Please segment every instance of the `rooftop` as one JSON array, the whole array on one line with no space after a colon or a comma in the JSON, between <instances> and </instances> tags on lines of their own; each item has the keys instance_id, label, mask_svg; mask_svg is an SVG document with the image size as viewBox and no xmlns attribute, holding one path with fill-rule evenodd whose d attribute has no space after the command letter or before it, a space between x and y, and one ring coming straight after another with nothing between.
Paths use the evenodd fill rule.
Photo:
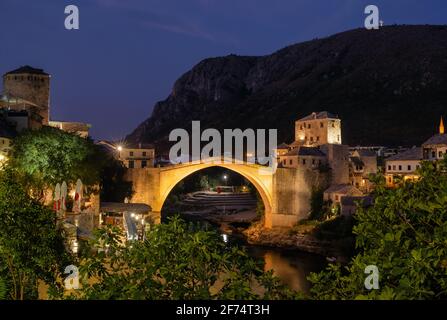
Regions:
<instances>
[{"instance_id":1,"label":"rooftop","mask_svg":"<svg viewBox=\"0 0 447 320\"><path fill-rule=\"evenodd\" d=\"M307 116L298 120L299 121L305 121L319 119L338 119L338 116L326 111L323 111L319 112L314 112Z\"/></svg>"},{"instance_id":2,"label":"rooftop","mask_svg":"<svg viewBox=\"0 0 447 320\"><path fill-rule=\"evenodd\" d=\"M423 143L422 146L435 145L447 145L447 134L436 134Z\"/></svg>"},{"instance_id":3,"label":"rooftop","mask_svg":"<svg viewBox=\"0 0 447 320\"><path fill-rule=\"evenodd\" d=\"M376 157L377 155L375 151L374 150L366 149L358 149L360 150L356 150L360 157Z\"/></svg>"},{"instance_id":4,"label":"rooftop","mask_svg":"<svg viewBox=\"0 0 447 320\"><path fill-rule=\"evenodd\" d=\"M353 165L360 166L364 166L364 164L362 160L358 157L350 157L350 161L353 163L355 164Z\"/></svg>"},{"instance_id":5,"label":"rooftop","mask_svg":"<svg viewBox=\"0 0 447 320\"><path fill-rule=\"evenodd\" d=\"M308 156L325 157L326 155L317 147L308 147L300 146L300 147L293 149L284 155L287 156Z\"/></svg>"},{"instance_id":6,"label":"rooftop","mask_svg":"<svg viewBox=\"0 0 447 320\"><path fill-rule=\"evenodd\" d=\"M334 185L325 190L324 193L330 193L349 194L357 194L361 195L362 193L360 190L353 186L348 184L341 184L337 185Z\"/></svg>"},{"instance_id":7,"label":"rooftop","mask_svg":"<svg viewBox=\"0 0 447 320\"><path fill-rule=\"evenodd\" d=\"M284 143L281 143L276 149L280 150L283 149L288 149L290 148L288 144Z\"/></svg>"},{"instance_id":8,"label":"rooftop","mask_svg":"<svg viewBox=\"0 0 447 320\"><path fill-rule=\"evenodd\" d=\"M22 66L19 68L5 73L5 75L16 74L33 74L49 76L49 74L45 73L43 70L43 69L34 68L28 65L24 65L26 66Z\"/></svg>"},{"instance_id":9,"label":"rooftop","mask_svg":"<svg viewBox=\"0 0 447 320\"><path fill-rule=\"evenodd\" d=\"M398 153L386 159L387 161L404 160L422 160L423 158L422 148L420 147L414 147L410 149L403 152Z\"/></svg>"}]
</instances>

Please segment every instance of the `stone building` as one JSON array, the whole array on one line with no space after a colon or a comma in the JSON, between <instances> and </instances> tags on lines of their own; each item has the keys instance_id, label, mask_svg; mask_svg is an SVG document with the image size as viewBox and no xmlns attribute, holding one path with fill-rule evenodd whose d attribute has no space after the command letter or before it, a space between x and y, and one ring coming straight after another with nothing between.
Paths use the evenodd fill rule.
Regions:
<instances>
[{"instance_id":1,"label":"stone building","mask_svg":"<svg viewBox=\"0 0 447 320\"><path fill-rule=\"evenodd\" d=\"M91 127L91 125L86 123L75 122L57 121L49 121L49 126L55 127L61 130L71 133L76 134L86 139L89 135L89 130Z\"/></svg>"},{"instance_id":2,"label":"stone building","mask_svg":"<svg viewBox=\"0 0 447 320\"><path fill-rule=\"evenodd\" d=\"M397 153L397 154L386 159L385 164L385 174L387 186L392 187L400 180L416 180L420 177L417 171L421 166L421 161L429 161L433 162L441 160L447 152L447 134L445 134L443 121L441 117L439 128L439 133L433 136L423 143L421 147L414 147L403 152Z\"/></svg>"},{"instance_id":3,"label":"stone building","mask_svg":"<svg viewBox=\"0 0 447 320\"><path fill-rule=\"evenodd\" d=\"M342 213L342 203L343 199L348 198L353 198L351 197L360 198L364 196L364 195L359 189L351 185L347 184L343 185L342 183L338 185L333 185L324 191L323 198L325 202L328 202L331 208L332 212ZM352 211L352 209L345 201L345 211L348 210Z\"/></svg>"},{"instance_id":4,"label":"stone building","mask_svg":"<svg viewBox=\"0 0 447 320\"><path fill-rule=\"evenodd\" d=\"M322 165L327 165L330 169L330 185L349 184L349 147L341 144L341 120L336 116L326 111L321 112L315 112L295 122L295 141L289 145L283 144L277 148L280 167L290 168L305 167L311 169L315 169ZM285 149L288 145L288 150Z\"/></svg>"},{"instance_id":5,"label":"stone building","mask_svg":"<svg viewBox=\"0 0 447 320\"><path fill-rule=\"evenodd\" d=\"M305 117L300 119L295 122L295 141L301 142L306 146L317 146L327 144L342 144L341 135L341 121L337 116L325 111L320 112L315 112Z\"/></svg>"},{"instance_id":6,"label":"stone building","mask_svg":"<svg viewBox=\"0 0 447 320\"><path fill-rule=\"evenodd\" d=\"M351 185L355 186L365 193L371 192L373 188L373 184L370 180L370 176L377 173L378 169L378 163L377 154L375 151L366 149L360 149L352 151L349 160L349 176Z\"/></svg>"},{"instance_id":7,"label":"stone building","mask_svg":"<svg viewBox=\"0 0 447 320\"><path fill-rule=\"evenodd\" d=\"M35 105L37 110L36 111L42 118L42 124L48 125L50 112L50 75L46 73L41 69L37 69L29 66L23 66L19 68L6 73L3 76L3 94L7 96L13 97L29 101ZM14 110L14 105L11 106Z\"/></svg>"},{"instance_id":8,"label":"stone building","mask_svg":"<svg viewBox=\"0 0 447 320\"><path fill-rule=\"evenodd\" d=\"M295 148L284 154L280 155L280 165L285 168L296 168L301 167L311 169L316 169L320 166L327 163L326 156L319 148L315 147L306 147L302 146L298 148Z\"/></svg>"},{"instance_id":9,"label":"stone building","mask_svg":"<svg viewBox=\"0 0 447 320\"><path fill-rule=\"evenodd\" d=\"M408 150L397 154L386 159L385 166L385 174L386 182L387 186L391 187L395 186L396 182L401 179L406 180L415 180L419 178L417 171L420 168L422 159L423 159L422 152L422 148L418 147L414 147Z\"/></svg>"}]
</instances>

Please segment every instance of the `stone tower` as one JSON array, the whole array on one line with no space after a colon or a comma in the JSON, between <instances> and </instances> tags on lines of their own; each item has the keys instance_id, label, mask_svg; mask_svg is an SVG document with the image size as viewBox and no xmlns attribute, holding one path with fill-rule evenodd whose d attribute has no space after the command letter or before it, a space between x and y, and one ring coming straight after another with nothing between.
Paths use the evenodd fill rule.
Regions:
<instances>
[{"instance_id":1,"label":"stone tower","mask_svg":"<svg viewBox=\"0 0 447 320\"><path fill-rule=\"evenodd\" d=\"M342 144L341 135L341 121L337 116L325 111L320 112L315 112L295 122L295 141L307 146L318 146L328 144Z\"/></svg>"},{"instance_id":2,"label":"stone tower","mask_svg":"<svg viewBox=\"0 0 447 320\"><path fill-rule=\"evenodd\" d=\"M33 68L29 66L23 66L15 70L8 72L3 75L3 94L12 98L20 98L28 101L38 106L38 111L37 111L42 118L42 122L44 125L48 125L49 119L49 113L50 105L49 107L50 95L50 75L46 73L41 69Z\"/></svg>"}]
</instances>

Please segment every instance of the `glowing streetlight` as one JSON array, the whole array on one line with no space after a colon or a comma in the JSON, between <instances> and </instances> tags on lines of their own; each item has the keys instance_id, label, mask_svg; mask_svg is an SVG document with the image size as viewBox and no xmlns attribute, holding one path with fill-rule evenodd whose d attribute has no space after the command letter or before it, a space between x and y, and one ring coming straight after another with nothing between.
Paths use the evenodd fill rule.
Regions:
<instances>
[{"instance_id":1,"label":"glowing streetlight","mask_svg":"<svg viewBox=\"0 0 447 320\"><path fill-rule=\"evenodd\" d=\"M120 144L118 147L117 145L117 149L120 153L121 152L123 148L122 147Z\"/></svg>"}]
</instances>

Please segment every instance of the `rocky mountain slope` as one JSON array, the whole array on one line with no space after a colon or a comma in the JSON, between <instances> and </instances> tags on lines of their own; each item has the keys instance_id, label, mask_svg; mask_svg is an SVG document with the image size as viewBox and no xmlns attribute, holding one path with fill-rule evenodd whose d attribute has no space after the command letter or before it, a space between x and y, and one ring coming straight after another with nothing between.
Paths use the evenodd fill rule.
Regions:
<instances>
[{"instance_id":1,"label":"rocky mountain slope","mask_svg":"<svg viewBox=\"0 0 447 320\"><path fill-rule=\"evenodd\" d=\"M343 142L350 145L363 144L408 145L419 144L434 133L441 114L447 116L447 26L428 26L389 26L376 30L356 29L331 36L289 46L270 55L260 57L230 56L206 59L178 79L167 99L156 104L151 117L143 122L126 138L131 142L153 142L160 146L164 144L170 131L174 128L190 128L192 120L202 120L202 127L229 128L278 128L279 140L289 142L293 140L295 120L312 112L326 110L337 114L342 118L343 132Z\"/></svg>"}]
</instances>

